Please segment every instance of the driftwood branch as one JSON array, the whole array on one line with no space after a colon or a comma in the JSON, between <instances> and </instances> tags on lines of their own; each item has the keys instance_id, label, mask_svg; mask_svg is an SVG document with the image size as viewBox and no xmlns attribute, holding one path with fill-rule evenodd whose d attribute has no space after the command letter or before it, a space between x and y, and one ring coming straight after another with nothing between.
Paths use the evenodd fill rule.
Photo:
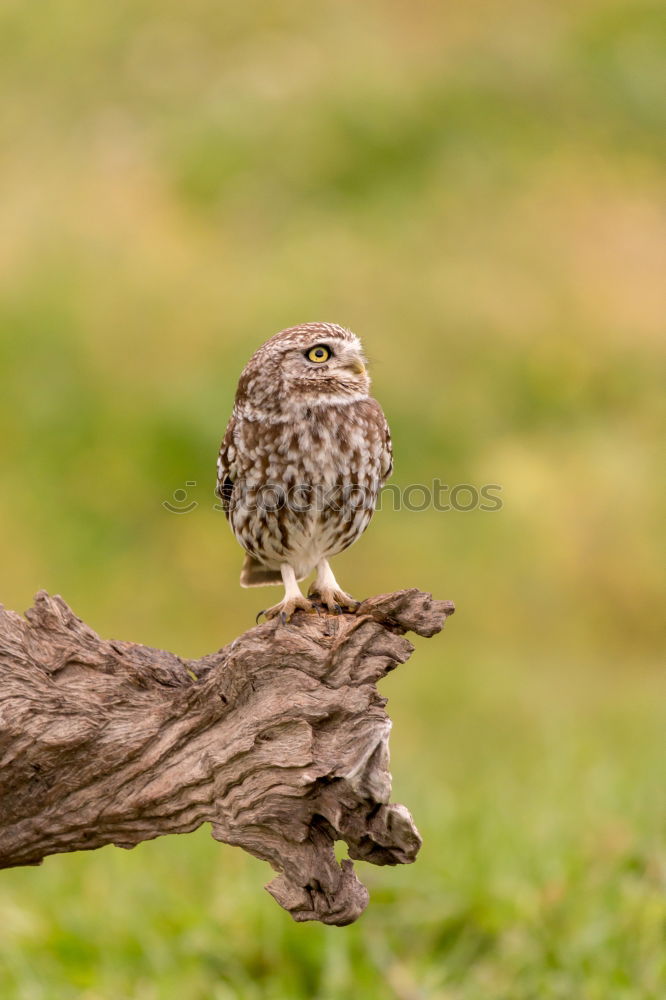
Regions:
<instances>
[{"instance_id":1,"label":"driftwood branch","mask_svg":"<svg viewBox=\"0 0 666 1000\"><path fill-rule=\"evenodd\" d=\"M286 627L274 621L252 629L218 652L193 662L133 643L101 640L61 599L41 592L25 618L0 607L0 868L39 864L45 856L115 844L126 849L159 835L189 832L210 821L214 839L238 846L269 863L279 874L267 889L295 919L343 925L356 920L368 903L368 893L355 875L351 859L338 863L333 850L336 839L347 843L350 858L391 865L413 862L421 841L406 807L390 803L391 779L388 769L389 720L375 683L414 651L404 632L433 636L454 607L413 589L364 601L357 615L298 614Z\"/></svg>"}]
</instances>

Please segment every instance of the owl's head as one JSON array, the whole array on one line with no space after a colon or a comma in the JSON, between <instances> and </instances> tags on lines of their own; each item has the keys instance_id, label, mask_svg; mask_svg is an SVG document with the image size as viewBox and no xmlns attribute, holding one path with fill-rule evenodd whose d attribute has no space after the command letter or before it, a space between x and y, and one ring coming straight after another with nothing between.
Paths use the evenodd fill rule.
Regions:
<instances>
[{"instance_id":1,"label":"owl's head","mask_svg":"<svg viewBox=\"0 0 666 1000\"><path fill-rule=\"evenodd\" d=\"M299 401L308 403L344 401L367 396L370 386L365 359L359 338L349 330L335 324L321 323L309 323L281 331L269 340L257 351L244 372L239 389L250 398L261 396L270 384L273 393L281 390L284 400Z\"/></svg>"}]
</instances>

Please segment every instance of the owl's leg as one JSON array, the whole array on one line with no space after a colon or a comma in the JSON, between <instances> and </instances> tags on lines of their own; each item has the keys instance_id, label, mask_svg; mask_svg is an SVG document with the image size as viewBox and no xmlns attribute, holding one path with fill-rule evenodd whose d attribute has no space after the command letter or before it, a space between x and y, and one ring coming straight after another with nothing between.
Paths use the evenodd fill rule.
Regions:
<instances>
[{"instance_id":1,"label":"owl's leg","mask_svg":"<svg viewBox=\"0 0 666 1000\"><path fill-rule=\"evenodd\" d=\"M309 591L309 595L318 597L329 610L338 612L343 609L356 610L359 606L359 602L354 599L340 588L327 559L323 559L318 563L316 578Z\"/></svg>"},{"instance_id":2,"label":"owl's leg","mask_svg":"<svg viewBox=\"0 0 666 1000\"><path fill-rule=\"evenodd\" d=\"M280 568L285 588L285 597L280 603L261 613L268 620L278 617L282 624L288 622L296 609L302 609L308 611L314 611L313 603L303 596L297 581L294 569L289 564L283 563Z\"/></svg>"}]
</instances>

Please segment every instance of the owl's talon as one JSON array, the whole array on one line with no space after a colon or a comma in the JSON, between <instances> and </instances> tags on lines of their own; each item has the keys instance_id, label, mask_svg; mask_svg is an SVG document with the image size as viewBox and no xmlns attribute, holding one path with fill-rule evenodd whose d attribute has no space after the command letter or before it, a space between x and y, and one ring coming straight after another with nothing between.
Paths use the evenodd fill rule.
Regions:
<instances>
[{"instance_id":1,"label":"owl's talon","mask_svg":"<svg viewBox=\"0 0 666 1000\"><path fill-rule=\"evenodd\" d=\"M301 595L286 598L277 605L263 612L267 621L277 619L280 626L284 626L291 620L296 610L302 610L310 613L314 611L313 603Z\"/></svg>"},{"instance_id":2,"label":"owl's talon","mask_svg":"<svg viewBox=\"0 0 666 1000\"><path fill-rule=\"evenodd\" d=\"M259 624L259 620L262 616L266 614L266 609L259 611L255 619L255 623L258 625Z\"/></svg>"},{"instance_id":3,"label":"owl's talon","mask_svg":"<svg viewBox=\"0 0 666 1000\"><path fill-rule=\"evenodd\" d=\"M339 589L318 588L313 583L308 592L308 596L314 599L331 613L338 615L342 614L346 611L353 613L357 611L361 603Z\"/></svg>"}]
</instances>

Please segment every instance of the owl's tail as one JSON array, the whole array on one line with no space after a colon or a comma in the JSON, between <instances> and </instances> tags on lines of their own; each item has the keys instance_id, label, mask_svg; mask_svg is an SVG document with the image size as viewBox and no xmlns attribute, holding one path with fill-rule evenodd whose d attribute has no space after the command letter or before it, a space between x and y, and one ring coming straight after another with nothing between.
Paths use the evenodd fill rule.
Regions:
<instances>
[{"instance_id":1,"label":"owl's tail","mask_svg":"<svg viewBox=\"0 0 666 1000\"><path fill-rule=\"evenodd\" d=\"M280 570L271 570L262 564L249 554L246 554L244 562L241 570L240 583L241 587L250 588L271 585L277 585L282 584L282 576Z\"/></svg>"}]
</instances>

